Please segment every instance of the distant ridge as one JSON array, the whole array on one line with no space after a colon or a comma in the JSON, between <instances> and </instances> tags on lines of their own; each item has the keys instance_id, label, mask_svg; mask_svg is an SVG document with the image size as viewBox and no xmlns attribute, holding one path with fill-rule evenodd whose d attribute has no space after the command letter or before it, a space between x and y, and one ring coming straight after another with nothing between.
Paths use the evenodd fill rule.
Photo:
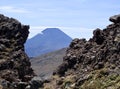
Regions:
<instances>
[{"instance_id":1,"label":"distant ridge","mask_svg":"<svg viewBox=\"0 0 120 89\"><path fill-rule=\"evenodd\" d=\"M35 36L32 38L27 40L27 42L25 44L25 50L29 57L35 57L39 55L54 51L62 48L68 47L70 43L72 40L72 38L70 37L59 29L60 28L48 28L44 30L43 29L42 34L40 33Z\"/></svg>"},{"instance_id":2,"label":"distant ridge","mask_svg":"<svg viewBox=\"0 0 120 89\"><path fill-rule=\"evenodd\" d=\"M60 65L62 64L63 60L63 58L65 55L67 48L62 48L62 49L55 51L44 54L33 58L31 58L30 62L31 60L32 68L33 68L35 73L40 77L46 78L44 77L50 78L50 77L55 69Z\"/></svg>"}]
</instances>

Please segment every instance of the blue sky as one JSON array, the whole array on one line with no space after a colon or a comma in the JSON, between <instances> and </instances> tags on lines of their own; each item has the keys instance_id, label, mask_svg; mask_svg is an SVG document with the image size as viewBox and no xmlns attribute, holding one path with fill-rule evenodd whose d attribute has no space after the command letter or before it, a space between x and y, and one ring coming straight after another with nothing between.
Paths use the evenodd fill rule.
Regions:
<instances>
[{"instance_id":1,"label":"blue sky","mask_svg":"<svg viewBox=\"0 0 120 89\"><path fill-rule=\"evenodd\" d=\"M63 31L69 35L73 38L90 38L92 35L92 31L97 28L104 28L109 24L110 24L109 20L108 20L110 16L117 14L120 14L120 0L1 0L0 7L0 13L10 17L13 17L19 20L21 23L30 25L30 31L29 38L30 38L39 33L44 29L50 27L59 28Z\"/></svg>"}]
</instances>

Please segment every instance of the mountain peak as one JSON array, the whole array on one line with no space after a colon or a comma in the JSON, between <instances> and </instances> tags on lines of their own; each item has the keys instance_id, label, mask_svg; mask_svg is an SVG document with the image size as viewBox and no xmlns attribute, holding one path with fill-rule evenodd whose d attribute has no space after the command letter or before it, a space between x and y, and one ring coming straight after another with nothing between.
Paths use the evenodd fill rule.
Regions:
<instances>
[{"instance_id":1,"label":"mountain peak","mask_svg":"<svg viewBox=\"0 0 120 89\"><path fill-rule=\"evenodd\" d=\"M45 33L46 34L47 33L51 34L56 33L54 34L58 33L62 33L60 32L65 33L63 32L58 28L47 28L41 32L44 34Z\"/></svg>"},{"instance_id":2,"label":"mountain peak","mask_svg":"<svg viewBox=\"0 0 120 89\"><path fill-rule=\"evenodd\" d=\"M62 31L58 28L46 28L46 29L41 32L50 31Z\"/></svg>"},{"instance_id":3,"label":"mountain peak","mask_svg":"<svg viewBox=\"0 0 120 89\"><path fill-rule=\"evenodd\" d=\"M72 40L72 38L70 37L58 28L46 28L46 29L42 31L42 34L38 34L32 38L27 41L25 45L26 49L26 53L31 57L33 57L43 54L50 52L66 47L68 47L70 43Z\"/></svg>"}]
</instances>

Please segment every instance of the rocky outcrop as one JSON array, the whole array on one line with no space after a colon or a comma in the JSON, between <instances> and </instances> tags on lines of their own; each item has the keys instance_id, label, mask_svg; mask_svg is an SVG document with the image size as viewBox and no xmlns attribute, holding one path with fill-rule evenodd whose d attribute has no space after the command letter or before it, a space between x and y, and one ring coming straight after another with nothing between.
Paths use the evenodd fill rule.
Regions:
<instances>
[{"instance_id":1,"label":"rocky outcrop","mask_svg":"<svg viewBox=\"0 0 120 89\"><path fill-rule=\"evenodd\" d=\"M120 21L120 14L118 15L111 16L109 20L114 23L119 23Z\"/></svg>"},{"instance_id":2,"label":"rocky outcrop","mask_svg":"<svg viewBox=\"0 0 120 89\"><path fill-rule=\"evenodd\" d=\"M50 83L45 83L44 85L44 89L120 89L120 15L117 15L110 17L110 21L111 21L114 23L109 25L104 29L102 30L98 28L93 32L93 37L89 40L88 41L85 39L75 39L71 42L70 46L67 50L66 56L64 57L62 65L59 66L53 74L53 77Z\"/></svg>"},{"instance_id":3,"label":"rocky outcrop","mask_svg":"<svg viewBox=\"0 0 120 89\"><path fill-rule=\"evenodd\" d=\"M27 82L31 80L34 75L33 71L31 67L31 62L30 64L29 59L28 57L24 51L24 43L25 43L29 33L28 28L29 30L29 26L27 25L23 25L18 21L15 19L6 17L6 16L0 14L0 87L1 87L0 89L25 89L25 87L27 84Z\"/></svg>"}]
</instances>

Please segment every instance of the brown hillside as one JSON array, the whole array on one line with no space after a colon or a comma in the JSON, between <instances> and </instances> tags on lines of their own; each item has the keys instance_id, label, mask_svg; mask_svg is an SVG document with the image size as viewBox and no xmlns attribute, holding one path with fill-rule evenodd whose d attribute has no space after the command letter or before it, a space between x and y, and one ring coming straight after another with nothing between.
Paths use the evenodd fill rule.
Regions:
<instances>
[{"instance_id":1,"label":"brown hillside","mask_svg":"<svg viewBox=\"0 0 120 89\"><path fill-rule=\"evenodd\" d=\"M34 70L34 71L37 75L38 76L44 78L50 78L50 77L53 73L54 70L61 64L62 64L63 60L63 56L64 57L66 52L66 48L65 48L52 52L48 53L34 58L30 59L32 66L32 67Z\"/></svg>"}]
</instances>

